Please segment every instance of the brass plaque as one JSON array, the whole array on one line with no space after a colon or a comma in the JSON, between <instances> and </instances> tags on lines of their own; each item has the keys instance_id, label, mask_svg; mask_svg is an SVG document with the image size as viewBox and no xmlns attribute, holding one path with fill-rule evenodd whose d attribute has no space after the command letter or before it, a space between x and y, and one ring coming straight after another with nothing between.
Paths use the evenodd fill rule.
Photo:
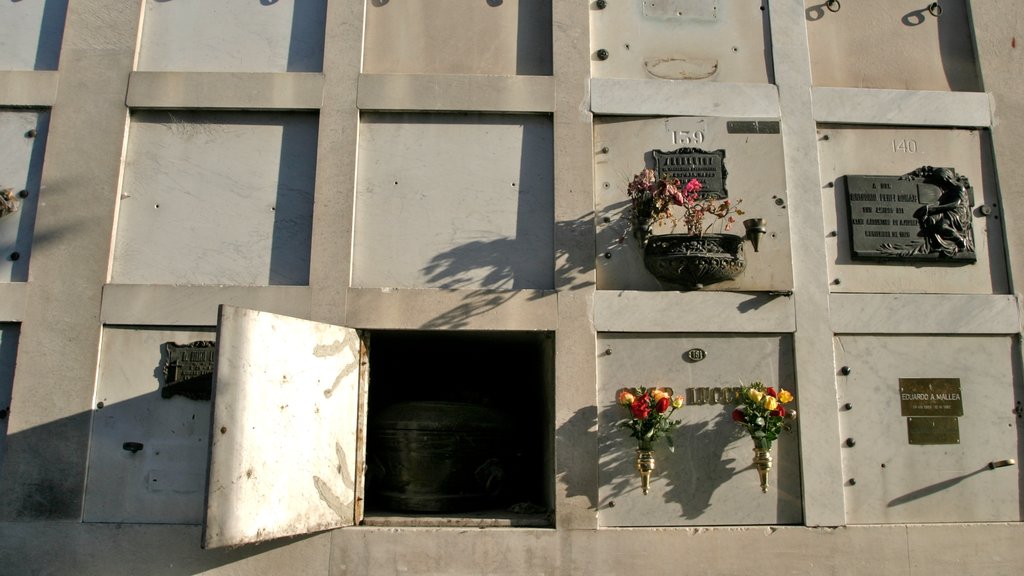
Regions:
<instances>
[{"instance_id":1,"label":"brass plaque","mask_svg":"<svg viewBox=\"0 0 1024 576\"><path fill-rule=\"evenodd\" d=\"M899 378L899 390L902 416L956 417L963 416L963 407L960 382L959 378Z\"/></svg>"},{"instance_id":2,"label":"brass plaque","mask_svg":"<svg viewBox=\"0 0 1024 576\"><path fill-rule=\"evenodd\" d=\"M909 445L931 445L960 444L958 419L954 417L909 417L907 420Z\"/></svg>"}]
</instances>

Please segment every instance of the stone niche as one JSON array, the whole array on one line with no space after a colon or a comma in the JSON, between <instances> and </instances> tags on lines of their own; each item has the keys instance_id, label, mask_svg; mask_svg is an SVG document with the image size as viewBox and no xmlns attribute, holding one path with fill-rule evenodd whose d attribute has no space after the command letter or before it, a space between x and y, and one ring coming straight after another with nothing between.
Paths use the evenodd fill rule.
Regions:
<instances>
[{"instance_id":1,"label":"stone niche","mask_svg":"<svg viewBox=\"0 0 1024 576\"><path fill-rule=\"evenodd\" d=\"M2 194L0 201L0 282L24 282L28 280L28 271L43 161L49 122L49 112L0 110L0 190Z\"/></svg>"},{"instance_id":2,"label":"stone niche","mask_svg":"<svg viewBox=\"0 0 1024 576\"><path fill-rule=\"evenodd\" d=\"M370 354L367 425L366 524L373 525L401 524L417 521L438 525L429 518L462 518L464 522L481 521L492 525L549 526L553 507L553 459L551 425L552 420L554 339L551 334L534 332L412 331L374 330L369 336Z\"/></svg>"},{"instance_id":3,"label":"stone niche","mask_svg":"<svg viewBox=\"0 0 1024 576\"><path fill-rule=\"evenodd\" d=\"M783 335L603 334L598 336L598 349L604 353L598 357L599 524L605 527L707 525L799 524L802 520L802 493L799 460L799 421L776 441L772 449L774 461L767 494L762 494L758 473L752 468L753 444L747 433L731 420L733 388L755 381L793 392L796 397L795 409L799 411L799 393L795 386L791 338ZM655 448L656 467L648 496L641 493L639 476L634 468L637 442L615 423L627 416L627 411L615 403L615 393L619 388L637 386L672 387L676 394L684 394L691 403L673 414L683 422L673 435L677 446L672 453L662 441Z\"/></svg>"},{"instance_id":4,"label":"stone niche","mask_svg":"<svg viewBox=\"0 0 1024 576\"><path fill-rule=\"evenodd\" d=\"M847 0L840 2L822 2L808 2L806 14L813 83L818 86L920 90L981 91L981 86L977 68L970 22L970 11L965 0L944 0L937 3L942 7L929 9L930 2L919 0Z\"/></svg>"},{"instance_id":5,"label":"stone niche","mask_svg":"<svg viewBox=\"0 0 1024 576\"><path fill-rule=\"evenodd\" d=\"M137 69L145 71L245 72L320 72L322 68L327 0L299 0L292 2L255 2L248 0L220 0L216 2L145 0Z\"/></svg>"},{"instance_id":6,"label":"stone niche","mask_svg":"<svg viewBox=\"0 0 1024 576\"><path fill-rule=\"evenodd\" d=\"M317 117L312 113L183 112L135 112L130 122L111 273L111 283L186 285L304 285L308 283L317 141Z\"/></svg>"},{"instance_id":7,"label":"stone niche","mask_svg":"<svg viewBox=\"0 0 1024 576\"><path fill-rule=\"evenodd\" d=\"M836 231L825 238L832 292L1002 294L1008 290L1004 250L1002 216L992 168L987 132L977 130L888 127L820 126L818 142L826 231ZM875 203L858 201L864 196L855 196L851 205L848 188L851 176L905 177L922 180L913 176L923 167L948 167L970 184L968 200L974 202L969 210L975 251L971 258L886 258L860 258L853 239L863 240L861 228L873 217L881 223L902 224L894 233L908 237L891 239L894 244L908 244L919 241L917 229L913 224L915 205L896 202L887 207L875 206L876 211L902 209L904 214L863 214ZM927 179L916 187L921 201L936 205L938 188ZM862 212L850 215L850 205Z\"/></svg>"},{"instance_id":8,"label":"stone niche","mask_svg":"<svg viewBox=\"0 0 1024 576\"><path fill-rule=\"evenodd\" d=\"M632 177L646 167L656 169L655 152L684 148L711 153L724 167L724 187L729 198L745 211L729 233L743 236L743 219L765 218L767 233L760 240L757 253L749 242L743 242L747 269L735 279L705 286L705 290L783 291L792 289L792 265L786 179L780 122L774 119L753 120L704 117L642 118L617 118L595 117L595 195L598 246L597 269L599 290L661 290L664 286L645 268L643 254L629 222L629 200L625 190ZM670 224L653 227L654 235L673 232ZM680 224L674 231L681 234L686 229ZM710 232L721 232L721 226L714 226ZM716 178L715 187L723 185Z\"/></svg>"},{"instance_id":9,"label":"stone niche","mask_svg":"<svg viewBox=\"0 0 1024 576\"><path fill-rule=\"evenodd\" d=\"M59 61L68 0L40 0L29 2L0 2L0 64L0 70L57 70Z\"/></svg>"},{"instance_id":10,"label":"stone niche","mask_svg":"<svg viewBox=\"0 0 1024 576\"><path fill-rule=\"evenodd\" d=\"M453 114L363 114L361 119L356 199L352 282L355 287L539 289L553 288L553 154L551 118L540 115Z\"/></svg>"},{"instance_id":11,"label":"stone niche","mask_svg":"<svg viewBox=\"0 0 1024 576\"><path fill-rule=\"evenodd\" d=\"M840 411L846 518L850 524L953 522L1016 522L1022 520L1020 470L1008 460L1019 460L1019 370L1014 367L1021 354L1011 336L899 336L839 335L834 340L837 367L847 367L839 377Z\"/></svg>"},{"instance_id":12,"label":"stone niche","mask_svg":"<svg viewBox=\"0 0 1024 576\"><path fill-rule=\"evenodd\" d=\"M591 32L592 73L595 78L694 80L745 83L767 83L773 81L767 2L760 0L637 0L627 2L610 0L605 4L591 3Z\"/></svg>"},{"instance_id":13,"label":"stone niche","mask_svg":"<svg viewBox=\"0 0 1024 576\"><path fill-rule=\"evenodd\" d=\"M552 74L552 10L550 0L433 0L429 2L412 2L381 0L367 0L366 5L363 72L373 74L409 73L414 74L470 74L543 76Z\"/></svg>"},{"instance_id":14,"label":"stone niche","mask_svg":"<svg viewBox=\"0 0 1024 576\"><path fill-rule=\"evenodd\" d=\"M200 524L203 520L209 448L211 405L210 399L180 394L163 397L167 385L164 370L168 360L167 343L186 344L216 339L214 330L185 330L156 327L105 327L103 332L93 414L83 520L87 522L123 522Z\"/></svg>"}]
</instances>

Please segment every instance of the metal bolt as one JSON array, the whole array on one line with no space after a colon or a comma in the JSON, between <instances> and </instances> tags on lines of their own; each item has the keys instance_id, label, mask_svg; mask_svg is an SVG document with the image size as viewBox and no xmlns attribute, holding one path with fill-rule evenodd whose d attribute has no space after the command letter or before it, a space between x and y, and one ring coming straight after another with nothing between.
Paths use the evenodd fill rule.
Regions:
<instances>
[{"instance_id":1,"label":"metal bolt","mask_svg":"<svg viewBox=\"0 0 1024 576\"><path fill-rule=\"evenodd\" d=\"M615 502L613 501L609 501L608 506L610 508L614 508L615 506Z\"/></svg>"},{"instance_id":2,"label":"metal bolt","mask_svg":"<svg viewBox=\"0 0 1024 576\"><path fill-rule=\"evenodd\" d=\"M103 409L104 407L104 402L100 401L101 402L97 402L96 407L98 409Z\"/></svg>"},{"instance_id":3,"label":"metal bolt","mask_svg":"<svg viewBox=\"0 0 1024 576\"><path fill-rule=\"evenodd\" d=\"M603 216L602 221L605 223L609 223L611 222L611 218L607 216Z\"/></svg>"},{"instance_id":4,"label":"metal bolt","mask_svg":"<svg viewBox=\"0 0 1024 576\"><path fill-rule=\"evenodd\" d=\"M830 140L830 135L826 134L824 135L823 135L821 139L822 141L826 141Z\"/></svg>"},{"instance_id":5,"label":"metal bolt","mask_svg":"<svg viewBox=\"0 0 1024 576\"><path fill-rule=\"evenodd\" d=\"M23 135L27 138L33 138L37 136L37 131L34 129L30 129Z\"/></svg>"},{"instance_id":6,"label":"metal bolt","mask_svg":"<svg viewBox=\"0 0 1024 576\"><path fill-rule=\"evenodd\" d=\"M10 260L12 261L16 261L20 259L20 253L18 252L12 252L10 255Z\"/></svg>"},{"instance_id":7,"label":"metal bolt","mask_svg":"<svg viewBox=\"0 0 1024 576\"><path fill-rule=\"evenodd\" d=\"M606 252L605 251L604 256L607 259L611 259L612 257L612 253L610 252Z\"/></svg>"},{"instance_id":8,"label":"metal bolt","mask_svg":"<svg viewBox=\"0 0 1024 576\"><path fill-rule=\"evenodd\" d=\"M612 354L612 350L611 348L607 348L605 351L605 355L610 355Z\"/></svg>"},{"instance_id":9,"label":"metal bolt","mask_svg":"<svg viewBox=\"0 0 1024 576\"><path fill-rule=\"evenodd\" d=\"M847 376L851 373L852 369L848 366L843 366L840 371L842 375Z\"/></svg>"},{"instance_id":10,"label":"metal bolt","mask_svg":"<svg viewBox=\"0 0 1024 576\"><path fill-rule=\"evenodd\" d=\"M134 454L143 449L144 445L138 442L125 442L122 446L123 450L128 451Z\"/></svg>"},{"instance_id":11,"label":"metal bolt","mask_svg":"<svg viewBox=\"0 0 1024 576\"><path fill-rule=\"evenodd\" d=\"M845 442L846 446L850 447L854 447L856 445L856 441L851 437L852 438L847 438Z\"/></svg>"},{"instance_id":12,"label":"metal bolt","mask_svg":"<svg viewBox=\"0 0 1024 576\"><path fill-rule=\"evenodd\" d=\"M852 410L853 406L852 403L851 403L848 402L843 405L844 409L848 411Z\"/></svg>"},{"instance_id":13,"label":"metal bolt","mask_svg":"<svg viewBox=\"0 0 1024 576\"><path fill-rule=\"evenodd\" d=\"M605 49L599 49L596 54L597 59L603 61L608 59L610 55L608 51Z\"/></svg>"},{"instance_id":14,"label":"metal bolt","mask_svg":"<svg viewBox=\"0 0 1024 576\"><path fill-rule=\"evenodd\" d=\"M28 197L29 196L29 192L27 190L23 189L18 192L18 196L23 199Z\"/></svg>"},{"instance_id":15,"label":"metal bolt","mask_svg":"<svg viewBox=\"0 0 1024 576\"><path fill-rule=\"evenodd\" d=\"M838 232L835 230L833 230L829 232L828 236L831 237L836 237L838 236Z\"/></svg>"},{"instance_id":16,"label":"metal bolt","mask_svg":"<svg viewBox=\"0 0 1024 576\"><path fill-rule=\"evenodd\" d=\"M979 210L982 215L987 216L991 214L992 212L992 208L988 206L982 205Z\"/></svg>"},{"instance_id":17,"label":"metal bolt","mask_svg":"<svg viewBox=\"0 0 1024 576\"><path fill-rule=\"evenodd\" d=\"M597 0L595 4L596 8L600 10L606 9L607 5L607 4L606 0Z\"/></svg>"},{"instance_id":18,"label":"metal bolt","mask_svg":"<svg viewBox=\"0 0 1024 576\"><path fill-rule=\"evenodd\" d=\"M835 278L832 282L833 285L840 285L841 283L841 279L837 278Z\"/></svg>"},{"instance_id":19,"label":"metal bolt","mask_svg":"<svg viewBox=\"0 0 1024 576\"><path fill-rule=\"evenodd\" d=\"M856 479L854 478L850 478L849 481L849 485L853 486L856 485Z\"/></svg>"},{"instance_id":20,"label":"metal bolt","mask_svg":"<svg viewBox=\"0 0 1024 576\"><path fill-rule=\"evenodd\" d=\"M601 148L600 152L603 154L608 154L610 150L608 146L605 146Z\"/></svg>"},{"instance_id":21,"label":"metal bolt","mask_svg":"<svg viewBox=\"0 0 1024 576\"><path fill-rule=\"evenodd\" d=\"M223 425L220 429L220 431L223 435L224 434L227 432L227 428L224 426Z\"/></svg>"}]
</instances>

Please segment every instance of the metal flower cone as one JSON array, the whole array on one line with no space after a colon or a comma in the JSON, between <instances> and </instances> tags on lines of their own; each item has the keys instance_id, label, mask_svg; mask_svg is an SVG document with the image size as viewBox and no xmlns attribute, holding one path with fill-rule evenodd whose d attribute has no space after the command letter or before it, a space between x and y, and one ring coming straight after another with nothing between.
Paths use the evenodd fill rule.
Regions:
<instances>
[{"instance_id":1,"label":"metal flower cone","mask_svg":"<svg viewBox=\"0 0 1024 576\"><path fill-rule=\"evenodd\" d=\"M754 453L753 464L759 475L762 493L767 493L769 484L768 479L769 471L771 470L773 462L770 449L755 447L753 450Z\"/></svg>"},{"instance_id":2,"label":"metal flower cone","mask_svg":"<svg viewBox=\"0 0 1024 576\"><path fill-rule=\"evenodd\" d=\"M647 495L649 492L652 473L655 469L656 464L653 450L648 450L638 449L635 466L641 477L641 486L643 495Z\"/></svg>"}]
</instances>

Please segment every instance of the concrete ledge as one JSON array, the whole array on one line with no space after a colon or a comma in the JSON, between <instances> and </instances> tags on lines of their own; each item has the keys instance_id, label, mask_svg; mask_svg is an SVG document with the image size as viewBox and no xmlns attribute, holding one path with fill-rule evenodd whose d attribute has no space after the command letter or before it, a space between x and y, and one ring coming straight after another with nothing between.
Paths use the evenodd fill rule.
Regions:
<instances>
[{"instance_id":1,"label":"concrete ledge","mask_svg":"<svg viewBox=\"0 0 1024 576\"><path fill-rule=\"evenodd\" d=\"M0 71L0 106L51 107L55 101L59 77L58 71Z\"/></svg>"},{"instance_id":2,"label":"concrete ledge","mask_svg":"<svg viewBox=\"0 0 1024 576\"><path fill-rule=\"evenodd\" d=\"M483 76L461 75L362 74L359 79L357 105L360 110L415 111L480 111L489 112L552 113L555 107L555 84L552 77L542 76Z\"/></svg>"},{"instance_id":3,"label":"concrete ledge","mask_svg":"<svg viewBox=\"0 0 1024 576\"><path fill-rule=\"evenodd\" d=\"M988 127L992 124L990 99L987 93L919 91L868 89L830 88L812 87L813 117L819 123L838 123L884 125L974 127Z\"/></svg>"},{"instance_id":4,"label":"concrete ledge","mask_svg":"<svg viewBox=\"0 0 1024 576\"><path fill-rule=\"evenodd\" d=\"M1016 298L1009 295L874 294L832 294L830 298L831 322L833 331L838 334L1017 334L1020 330L1020 317Z\"/></svg>"},{"instance_id":5,"label":"concrete ledge","mask_svg":"<svg viewBox=\"0 0 1024 576\"><path fill-rule=\"evenodd\" d=\"M203 73L181 72L132 72L130 79L126 104L131 108L197 108L263 110L306 110L319 109L323 101L324 75L315 73Z\"/></svg>"},{"instance_id":6,"label":"concrete ledge","mask_svg":"<svg viewBox=\"0 0 1024 576\"><path fill-rule=\"evenodd\" d=\"M595 329L599 332L689 332L746 333L790 333L795 331L793 297L768 293L597 291L594 306Z\"/></svg>"},{"instance_id":7,"label":"concrete ledge","mask_svg":"<svg viewBox=\"0 0 1024 576\"><path fill-rule=\"evenodd\" d=\"M772 84L758 84L720 83L691 81L602 79L591 79L591 109L594 114L618 115L713 116L736 118L778 118L780 114L778 89Z\"/></svg>"},{"instance_id":8,"label":"concrete ledge","mask_svg":"<svg viewBox=\"0 0 1024 576\"><path fill-rule=\"evenodd\" d=\"M427 289L353 288L348 291L347 325L356 328L389 329L441 329L554 331L557 326L557 297L554 291L526 290L505 291L495 290L437 290Z\"/></svg>"},{"instance_id":9,"label":"concrete ledge","mask_svg":"<svg viewBox=\"0 0 1024 576\"><path fill-rule=\"evenodd\" d=\"M103 288L101 319L102 324L180 326L212 326L217 324L217 309L221 303L302 318L309 318L310 288L302 286L238 287L208 286L165 286L109 284Z\"/></svg>"}]
</instances>

